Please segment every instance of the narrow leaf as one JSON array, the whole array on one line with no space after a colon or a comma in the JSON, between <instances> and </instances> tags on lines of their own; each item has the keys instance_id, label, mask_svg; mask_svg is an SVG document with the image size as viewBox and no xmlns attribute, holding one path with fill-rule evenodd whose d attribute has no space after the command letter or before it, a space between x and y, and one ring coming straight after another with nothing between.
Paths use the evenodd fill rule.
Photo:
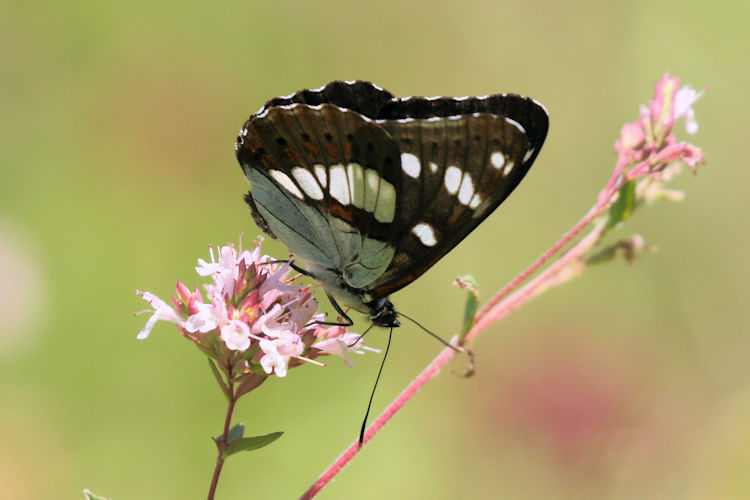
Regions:
<instances>
[{"instance_id":1,"label":"narrow leaf","mask_svg":"<svg viewBox=\"0 0 750 500\"><path fill-rule=\"evenodd\" d=\"M263 436L247 437L234 440L222 455L222 458L226 458L231 455L238 452L259 449L277 440L284 432L275 432Z\"/></svg>"},{"instance_id":2,"label":"narrow leaf","mask_svg":"<svg viewBox=\"0 0 750 500\"><path fill-rule=\"evenodd\" d=\"M463 345L466 336L471 329L472 328L478 307L479 302L478 301L479 296L477 283L475 279L471 274L456 278L453 284L468 291L465 307L461 333L459 341L459 345Z\"/></svg>"},{"instance_id":3,"label":"narrow leaf","mask_svg":"<svg viewBox=\"0 0 750 500\"><path fill-rule=\"evenodd\" d=\"M619 190L619 195L617 199L610 208L609 213L609 220L605 228L605 232L611 229L621 222L627 220L632 214L635 203L635 181L631 180L625 183Z\"/></svg>"}]
</instances>

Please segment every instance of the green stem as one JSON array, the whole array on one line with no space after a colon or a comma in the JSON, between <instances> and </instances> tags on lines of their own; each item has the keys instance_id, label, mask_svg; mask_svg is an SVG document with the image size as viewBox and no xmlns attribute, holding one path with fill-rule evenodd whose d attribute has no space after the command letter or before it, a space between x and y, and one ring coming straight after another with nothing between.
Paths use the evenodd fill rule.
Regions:
<instances>
[{"instance_id":1,"label":"green stem","mask_svg":"<svg viewBox=\"0 0 750 500\"><path fill-rule=\"evenodd\" d=\"M227 408L222 436L217 443L218 455L207 498L209 500L213 500L214 498L219 478L224 462L223 454L229 444L227 442L230 429L231 420L233 412L237 399L235 394L232 370L230 369L227 379L227 384L230 395Z\"/></svg>"}]
</instances>

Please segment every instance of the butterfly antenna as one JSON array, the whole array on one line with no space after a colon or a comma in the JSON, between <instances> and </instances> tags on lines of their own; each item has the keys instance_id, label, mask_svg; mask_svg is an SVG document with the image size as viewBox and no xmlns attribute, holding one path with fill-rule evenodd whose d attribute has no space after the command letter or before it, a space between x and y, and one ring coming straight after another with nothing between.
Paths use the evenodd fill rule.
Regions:
<instances>
[{"instance_id":1,"label":"butterfly antenna","mask_svg":"<svg viewBox=\"0 0 750 500\"><path fill-rule=\"evenodd\" d=\"M361 428L359 439L358 450L362 446L367 423L372 403L376 389L386 361L391 343L392 335L393 328L390 328L389 333L388 341L384 356L369 400L368 405L364 419Z\"/></svg>"},{"instance_id":2,"label":"butterfly antenna","mask_svg":"<svg viewBox=\"0 0 750 500\"><path fill-rule=\"evenodd\" d=\"M434 333L412 318L400 312L397 314L409 320L420 328L427 333L447 347L457 352L461 353L466 352L462 348L458 348L452 345L447 341L441 337Z\"/></svg>"}]
</instances>

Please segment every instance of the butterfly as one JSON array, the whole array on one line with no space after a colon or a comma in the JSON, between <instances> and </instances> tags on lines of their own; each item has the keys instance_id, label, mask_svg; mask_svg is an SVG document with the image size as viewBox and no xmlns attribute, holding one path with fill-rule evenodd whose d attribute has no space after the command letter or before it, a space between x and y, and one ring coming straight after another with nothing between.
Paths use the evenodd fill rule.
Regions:
<instances>
[{"instance_id":1,"label":"butterfly","mask_svg":"<svg viewBox=\"0 0 750 500\"><path fill-rule=\"evenodd\" d=\"M390 295L414 281L452 249L500 205L526 175L544 143L549 121L545 108L533 99L513 94L498 94L479 97L396 97L388 91L366 81L333 81L322 87L271 99L245 122L235 142L236 156L251 187L245 198L255 222L265 233L285 244L296 259L305 261L307 268L294 267L317 280L348 327L352 322L341 306L368 314L373 325L393 328L400 324Z\"/></svg>"}]
</instances>

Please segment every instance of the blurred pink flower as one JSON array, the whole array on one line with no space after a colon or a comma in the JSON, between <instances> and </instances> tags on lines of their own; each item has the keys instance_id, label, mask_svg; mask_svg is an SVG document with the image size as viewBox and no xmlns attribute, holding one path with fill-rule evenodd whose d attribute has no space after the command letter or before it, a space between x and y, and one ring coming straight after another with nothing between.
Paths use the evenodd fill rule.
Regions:
<instances>
[{"instance_id":1,"label":"blurred pink flower","mask_svg":"<svg viewBox=\"0 0 750 500\"><path fill-rule=\"evenodd\" d=\"M687 142L677 142L672 130L677 119L684 118L687 133L694 134L698 129L698 124L695 119L695 113L692 106L701 96L703 92L697 92L690 86L679 87L680 80L666 72L655 86L653 98L648 105L641 107L640 116L635 122L627 123L622 127L620 137L614 145L618 155L617 176L627 168L626 179L633 179L661 172L672 163L679 162L693 169L705 161L705 155L699 148Z\"/></svg>"},{"instance_id":2,"label":"blurred pink flower","mask_svg":"<svg viewBox=\"0 0 750 500\"><path fill-rule=\"evenodd\" d=\"M698 130L698 124L695 118L695 113L692 106L702 95L703 91L698 92L690 86L685 86L678 91L675 97L675 118L678 119L684 116L685 120L686 132L691 135L694 135Z\"/></svg>"}]
</instances>

